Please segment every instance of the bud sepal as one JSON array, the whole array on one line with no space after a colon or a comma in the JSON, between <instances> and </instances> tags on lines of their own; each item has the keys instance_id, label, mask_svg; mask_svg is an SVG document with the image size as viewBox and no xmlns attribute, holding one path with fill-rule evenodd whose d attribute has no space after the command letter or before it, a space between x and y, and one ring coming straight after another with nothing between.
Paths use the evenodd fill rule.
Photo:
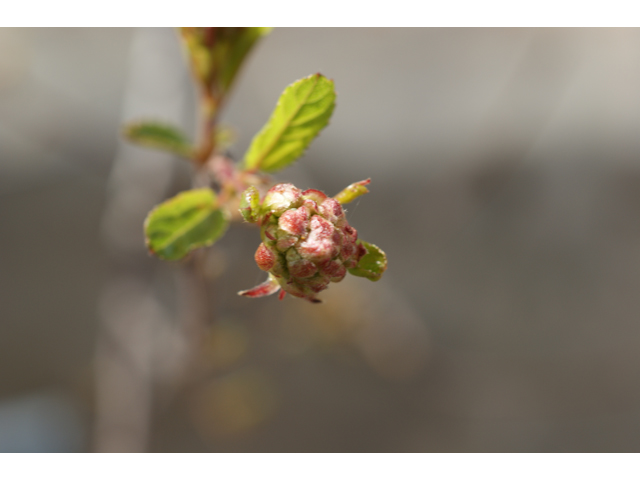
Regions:
<instances>
[{"instance_id":1,"label":"bud sepal","mask_svg":"<svg viewBox=\"0 0 640 480\"><path fill-rule=\"evenodd\" d=\"M366 186L370 184L371 180L367 179L362 181L353 183L347 187L339 193L334 197L339 203L344 204L349 203L359 197L369 192Z\"/></svg>"},{"instance_id":2,"label":"bud sepal","mask_svg":"<svg viewBox=\"0 0 640 480\"><path fill-rule=\"evenodd\" d=\"M252 223L256 222L258 218L260 197L258 190L255 186L251 186L242 193L240 203L240 212L245 221Z\"/></svg>"},{"instance_id":3,"label":"bud sepal","mask_svg":"<svg viewBox=\"0 0 640 480\"><path fill-rule=\"evenodd\" d=\"M386 255L380 248L373 244L358 240L358 248L364 248L367 252L361 257L357 266L349 269L349 273L353 275L367 278L372 281L376 281L380 280L387 267L387 260Z\"/></svg>"},{"instance_id":4,"label":"bud sepal","mask_svg":"<svg viewBox=\"0 0 640 480\"><path fill-rule=\"evenodd\" d=\"M269 277L266 281L259 285L248 290L238 292L238 294L242 296L246 296L252 298L257 298L270 295L279 291L280 290L280 286L276 279L270 274Z\"/></svg>"}]
</instances>

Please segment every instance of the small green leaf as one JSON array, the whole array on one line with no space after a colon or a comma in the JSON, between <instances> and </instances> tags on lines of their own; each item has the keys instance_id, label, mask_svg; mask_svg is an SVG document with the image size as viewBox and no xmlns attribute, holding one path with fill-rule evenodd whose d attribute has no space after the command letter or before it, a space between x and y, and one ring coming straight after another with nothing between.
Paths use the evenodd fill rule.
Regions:
<instances>
[{"instance_id":1,"label":"small green leaf","mask_svg":"<svg viewBox=\"0 0 640 480\"><path fill-rule=\"evenodd\" d=\"M387 260L386 255L378 246L359 240L358 243L364 246L367 252L360 260L357 267L347 270L353 275L367 278L372 281L377 281L381 278L387 267Z\"/></svg>"},{"instance_id":2,"label":"small green leaf","mask_svg":"<svg viewBox=\"0 0 640 480\"><path fill-rule=\"evenodd\" d=\"M156 122L144 121L127 124L123 131L124 136L132 142L140 145L167 151L189 158L193 157L193 147L182 132L174 126Z\"/></svg>"},{"instance_id":3,"label":"small green leaf","mask_svg":"<svg viewBox=\"0 0 640 480\"><path fill-rule=\"evenodd\" d=\"M181 27L179 31L196 78L207 91L213 87L218 95L222 98L228 93L245 59L257 41L270 32L271 28L265 27Z\"/></svg>"},{"instance_id":4,"label":"small green leaf","mask_svg":"<svg viewBox=\"0 0 640 480\"><path fill-rule=\"evenodd\" d=\"M370 178L362 181L354 183L350 185L343 190L334 197L335 200L342 204L348 203L365 194L369 192L366 186L371 182Z\"/></svg>"},{"instance_id":5,"label":"small green leaf","mask_svg":"<svg viewBox=\"0 0 640 480\"><path fill-rule=\"evenodd\" d=\"M206 188L183 192L159 205L150 212L145 222L145 230L147 246L151 252L166 260L177 260L183 257L190 251L199 247L210 245L220 237L225 232L228 225L227 215L219 208L215 193L211 190Z\"/></svg>"},{"instance_id":6,"label":"small green leaf","mask_svg":"<svg viewBox=\"0 0 640 480\"><path fill-rule=\"evenodd\" d=\"M227 28L233 32L230 41L224 60L220 62L220 80L223 92L227 92L230 88L245 58L256 42L272 30L268 27L243 27L239 28Z\"/></svg>"},{"instance_id":7,"label":"small green leaf","mask_svg":"<svg viewBox=\"0 0 640 480\"><path fill-rule=\"evenodd\" d=\"M240 207L240 212L244 219L248 222L253 223L257 221L259 203L260 199L259 192L255 186L251 186L243 192L241 196Z\"/></svg>"},{"instance_id":8,"label":"small green leaf","mask_svg":"<svg viewBox=\"0 0 640 480\"><path fill-rule=\"evenodd\" d=\"M310 143L327 124L334 109L336 96L333 81L318 73L300 80L287 87L280 97L277 105L268 122L254 138L245 156L244 165L245 170L261 170L267 173L272 173L288 166L301 156Z\"/></svg>"}]
</instances>

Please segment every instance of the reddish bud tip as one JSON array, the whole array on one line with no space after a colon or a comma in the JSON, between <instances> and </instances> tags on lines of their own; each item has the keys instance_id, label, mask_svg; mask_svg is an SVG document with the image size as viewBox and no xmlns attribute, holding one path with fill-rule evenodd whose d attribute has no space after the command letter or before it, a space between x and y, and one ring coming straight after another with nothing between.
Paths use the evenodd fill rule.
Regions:
<instances>
[{"instance_id":1,"label":"reddish bud tip","mask_svg":"<svg viewBox=\"0 0 640 480\"><path fill-rule=\"evenodd\" d=\"M318 215L314 215L311 219L310 225L311 231L310 237L314 237L318 239L331 239L335 230L333 224L329 221Z\"/></svg>"},{"instance_id":2,"label":"reddish bud tip","mask_svg":"<svg viewBox=\"0 0 640 480\"><path fill-rule=\"evenodd\" d=\"M264 243L261 243L256 251L255 256L255 260L257 264L261 270L268 271L272 269L275 263L275 255L272 251L268 249Z\"/></svg>"},{"instance_id":3,"label":"reddish bud tip","mask_svg":"<svg viewBox=\"0 0 640 480\"><path fill-rule=\"evenodd\" d=\"M315 189L309 189L302 192L302 196L306 199L314 200L317 204L321 204L327 197L323 192Z\"/></svg>"},{"instance_id":4,"label":"reddish bud tip","mask_svg":"<svg viewBox=\"0 0 640 480\"><path fill-rule=\"evenodd\" d=\"M314 215L310 221L311 231L307 239L300 244L299 251L304 258L315 261L321 261L333 257L338 252L339 246L333 240L333 236L335 229L331 223L318 215Z\"/></svg>"},{"instance_id":5,"label":"reddish bud tip","mask_svg":"<svg viewBox=\"0 0 640 480\"><path fill-rule=\"evenodd\" d=\"M259 285L251 289L243 291L238 292L239 295L248 297L253 298L257 298L265 296L270 295L276 292L281 288L278 282L274 278L270 276L266 281Z\"/></svg>"},{"instance_id":6,"label":"reddish bud tip","mask_svg":"<svg viewBox=\"0 0 640 480\"><path fill-rule=\"evenodd\" d=\"M308 213L306 208L300 206L300 208L289 210L283 213L278 222L279 227L286 232L292 235L300 236L306 233L308 225Z\"/></svg>"},{"instance_id":7,"label":"reddish bud tip","mask_svg":"<svg viewBox=\"0 0 640 480\"><path fill-rule=\"evenodd\" d=\"M332 198L328 198L323 201L319 208L319 213L332 222L335 223L339 217L343 216L343 210L339 202Z\"/></svg>"}]
</instances>

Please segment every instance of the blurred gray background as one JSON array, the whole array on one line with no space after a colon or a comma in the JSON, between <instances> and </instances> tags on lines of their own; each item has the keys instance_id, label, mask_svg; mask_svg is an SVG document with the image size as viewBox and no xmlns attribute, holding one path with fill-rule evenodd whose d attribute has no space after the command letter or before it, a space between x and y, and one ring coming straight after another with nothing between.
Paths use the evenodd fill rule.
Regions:
<instances>
[{"instance_id":1,"label":"blurred gray background","mask_svg":"<svg viewBox=\"0 0 640 480\"><path fill-rule=\"evenodd\" d=\"M207 331L202 380L189 389L176 388L187 349L182 332L181 265L161 263L145 254L141 223L150 207L189 185L189 166L177 158L123 144L118 138L121 122L147 117L171 121L193 131L195 98L175 31L168 29L0 29L0 451L483 451L638 451L640 445L640 29L276 29L258 45L246 65L222 119L238 131L231 155L241 158L251 139L267 119L281 91L292 81L318 71L335 80L339 101L330 124L297 165L276 178L335 194L348 184L371 176L371 193L348 207L348 217L362 237L385 249L390 267L380 283L351 278L321 294L326 303L316 307L293 298L249 300L234 295L264 279L251 257L259 242L256 230L235 225L208 257L214 318Z\"/></svg>"}]
</instances>

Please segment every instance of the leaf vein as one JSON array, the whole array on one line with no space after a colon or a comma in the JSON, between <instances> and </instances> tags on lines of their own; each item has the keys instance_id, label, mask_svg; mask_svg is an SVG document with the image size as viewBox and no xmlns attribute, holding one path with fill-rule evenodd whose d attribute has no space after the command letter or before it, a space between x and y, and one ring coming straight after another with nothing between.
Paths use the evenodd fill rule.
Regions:
<instances>
[{"instance_id":1,"label":"leaf vein","mask_svg":"<svg viewBox=\"0 0 640 480\"><path fill-rule=\"evenodd\" d=\"M317 86L319 82L320 77L316 76L314 85L305 96L305 98L294 110L278 133L274 136L267 149L263 150L263 153L259 159L256 163L255 168L260 168L261 164L265 159L274 149L280 139L283 135L285 131L289 128L291 123L295 117L305 104L306 101L311 95Z\"/></svg>"}]
</instances>

